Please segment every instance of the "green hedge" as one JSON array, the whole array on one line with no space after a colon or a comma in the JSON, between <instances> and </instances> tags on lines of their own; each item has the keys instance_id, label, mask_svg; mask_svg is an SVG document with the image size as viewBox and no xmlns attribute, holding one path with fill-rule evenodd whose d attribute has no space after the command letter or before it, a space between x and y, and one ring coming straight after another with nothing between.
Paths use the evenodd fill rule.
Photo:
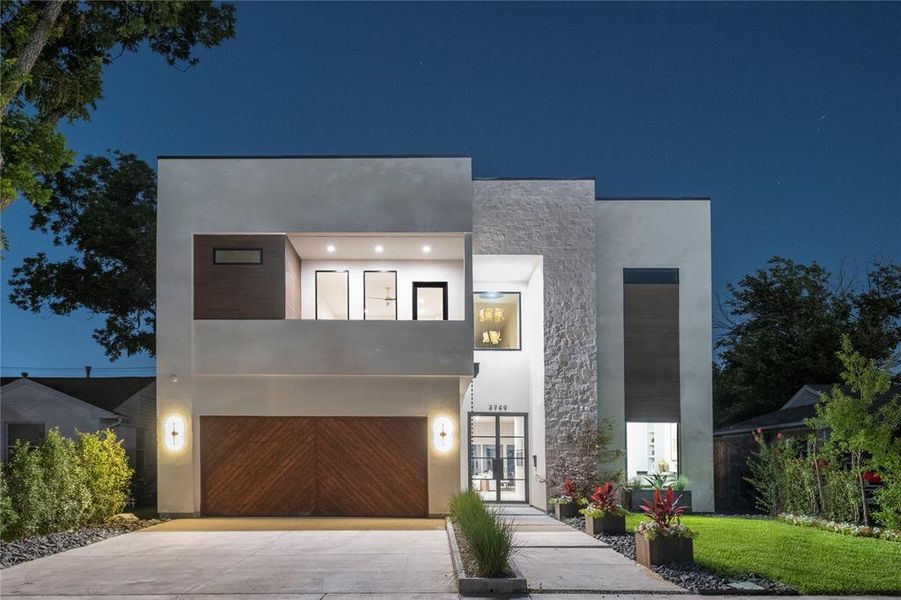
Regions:
<instances>
[{"instance_id":1,"label":"green hedge","mask_svg":"<svg viewBox=\"0 0 901 600\"><path fill-rule=\"evenodd\" d=\"M451 499L449 507L451 516L461 531L475 567L477 571L476 575L482 577L503 577L509 573L509 560L513 552L513 538L512 525L492 511L488 510L477 492L471 490L454 495Z\"/></svg>"},{"instance_id":2,"label":"green hedge","mask_svg":"<svg viewBox=\"0 0 901 600\"><path fill-rule=\"evenodd\" d=\"M121 440L109 429L90 434L80 433L77 441L64 438L56 427L49 431L45 439L35 447L17 440L8 463L4 465L0 477L0 533L5 540L73 529L81 526L103 522L121 511L128 497L128 488L132 473Z\"/></svg>"}]
</instances>

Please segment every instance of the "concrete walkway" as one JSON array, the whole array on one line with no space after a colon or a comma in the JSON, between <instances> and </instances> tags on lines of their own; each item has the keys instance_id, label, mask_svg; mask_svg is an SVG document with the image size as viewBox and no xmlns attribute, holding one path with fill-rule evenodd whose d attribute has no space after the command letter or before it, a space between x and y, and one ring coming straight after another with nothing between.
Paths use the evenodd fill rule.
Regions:
<instances>
[{"instance_id":1,"label":"concrete walkway","mask_svg":"<svg viewBox=\"0 0 901 600\"><path fill-rule=\"evenodd\" d=\"M531 592L546 592L686 593L684 589L663 579L652 571L625 557L595 538L561 523L538 509L513 505L501 505L497 510L514 523L514 541L518 548L512 560L527 579Z\"/></svg>"}]
</instances>

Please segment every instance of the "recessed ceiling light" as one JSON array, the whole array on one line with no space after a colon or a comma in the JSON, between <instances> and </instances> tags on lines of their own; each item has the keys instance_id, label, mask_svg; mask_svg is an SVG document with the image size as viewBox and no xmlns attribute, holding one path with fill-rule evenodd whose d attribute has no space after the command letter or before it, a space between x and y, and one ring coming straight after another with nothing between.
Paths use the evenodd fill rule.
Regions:
<instances>
[{"instance_id":1,"label":"recessed ceiling light","mask_svg":"<svg viewBox=\"0 0 901 600\"><path fill-rule=\"evenodd\" d=\"M382 253L384 249L383 246L379 245L377 245L374 247L374 251L377 253Z\"/></svg>"},{"instance_id":2,"label":"recessed ceiling light","mask_svg":"<svg viewBox=\"0 0 901 600\"><path fill-rule=\"evenodd\" d=\"M334 253L336 249L336 248L334 245L330 244L326 247L326 250L330 253Z\"/></svg>"},{"instance_id":3,"label":"recessed ceiling light","mask_svg":"<svg viewBox=\"0 0 901 600\"><path fill-rule=\"evenodd\" d=\"M423 245L422 247L422 251L425 253L430 253L431 251L431 247L428 245Z\"/></svg>"}]
</instances>

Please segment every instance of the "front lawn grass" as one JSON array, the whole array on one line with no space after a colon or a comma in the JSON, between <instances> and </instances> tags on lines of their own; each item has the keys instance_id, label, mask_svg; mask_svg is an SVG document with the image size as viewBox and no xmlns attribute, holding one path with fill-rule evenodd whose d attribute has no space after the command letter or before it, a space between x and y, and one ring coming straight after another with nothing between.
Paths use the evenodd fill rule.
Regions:
<instances>
[{"instance_id":1,"label":"front lawn grass","mask_svg":"<svg viewBox=\"0 0 901 600\"><path fill-rule=\"evenodd\" d=\"M787 584L802 593L812 594L885 593L901 593L901 543L871 538L860 538L781 522L771 519L752 519L732 517L685 516L682 523L699 533L694 542L695 561L722 575L729 576L752 573ZM643 517L637 514L627 516L627 527L630 531Z\"/></svg>"}]
</instances>

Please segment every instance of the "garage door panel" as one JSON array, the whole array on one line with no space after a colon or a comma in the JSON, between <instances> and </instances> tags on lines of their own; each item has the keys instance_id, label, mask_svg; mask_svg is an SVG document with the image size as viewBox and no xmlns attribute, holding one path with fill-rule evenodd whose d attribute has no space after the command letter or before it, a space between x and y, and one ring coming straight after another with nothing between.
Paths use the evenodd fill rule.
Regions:
<instances>
[{"instance_id":1,"label":"garage door panel","mask_svg":"<svg viewBox=\"0 0 901 600\"><path fill-rule=\"evenodd\" d=\"M319 460L316 465L319 484L318 513L326 515L393 516L424 516L428 515L426 421L422 418L321 418L318 423Z\"/></svg>"},{"instance_id":2,"label":"garage door panel","mask_svg":"<svg viewBox=\"0 0 901 600\"><path fill-rule=\"evenodd\" d=\"M278 516L315 514L316 483L310 475L315 466L315 425L307 420L264 417L201 417L201 469L202 489L201 510L204 515Z\"/></svg>"},{"instance_id":3,"label":"garage door panel","mask_svg":"<svg viewBox=\"0 0 901 600\"><path fill-rule=\"evenodd\" d=\"M425 516L428 512L427 474L427 431L425 418L378 417L233 417L204 416L200 418L201 462L201 510L204 515L265 516L316 515L400 516Z\"/></svg>"}]
</instances>

